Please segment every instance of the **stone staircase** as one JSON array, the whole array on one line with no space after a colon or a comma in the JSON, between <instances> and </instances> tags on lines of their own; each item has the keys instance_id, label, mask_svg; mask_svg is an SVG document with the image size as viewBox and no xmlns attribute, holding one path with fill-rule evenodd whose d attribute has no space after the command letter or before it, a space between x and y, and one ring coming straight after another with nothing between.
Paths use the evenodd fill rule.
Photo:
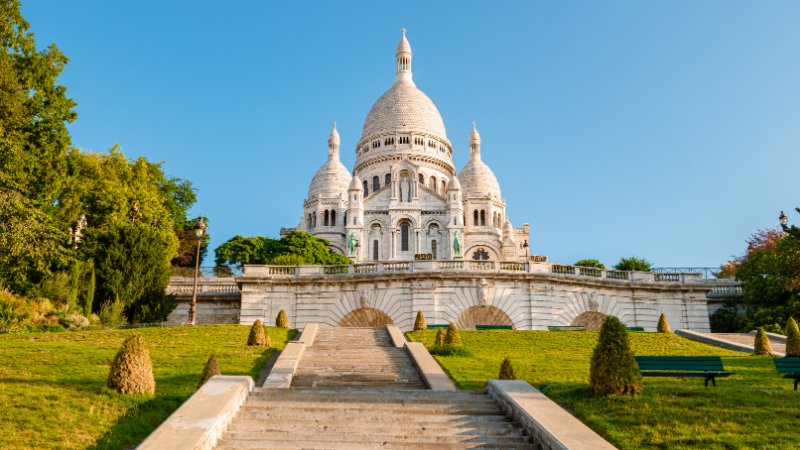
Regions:
<instances>
[{"instance_id":1,"label":"stone staircase","mask_svg":"<svg viewBox=\"0 0 800 450\"><path fill-rule=\"evenodd\" d=\"M470 391L438 391L428 390L405 349L393 347L385 329L349 328L319 329L313 346L305 348L290 389L255 388L237 414L218 443L218 449L424 449L518 449L535 448L521 427L510 419L486 393Z\"/></svg>"},{"instance_id":2,"label":"stone staircase","mask_svg":"<svg viewBox=\"0 0 800 450\"><path fill-rule=\"evenodd\" d=\"M313 346L306 348L292 382L292 388L354 388L377 389L427 389L426 385L420 376L406 349L394 347L385 328L326 328L318 330Z\"/></svg>"}]
</instances>

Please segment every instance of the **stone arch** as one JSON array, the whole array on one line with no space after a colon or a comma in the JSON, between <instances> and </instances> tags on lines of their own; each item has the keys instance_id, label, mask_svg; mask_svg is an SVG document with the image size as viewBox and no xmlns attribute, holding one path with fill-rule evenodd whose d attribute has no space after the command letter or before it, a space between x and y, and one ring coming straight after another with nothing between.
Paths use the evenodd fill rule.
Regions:
<instances>
[{"instance_id":1,"label":"stone arch","mask_svg":"<svg viewBox=\"0 0 800 450\"><path fill-rule=\"evenodd\" d=\"M601 327L603 322L607 316L605 314L595 311L588 311L580 314L573 319L571 326L583 326L587 330L599 330Z\"/></svg>"},{"instance_id":2,"label":"stone arch","mask_svg":"<svg viewBox=\"0 0 800 450\"><path fill-rule=\"evenodd\" d=\"M382 327L394 323L390 317L385 313L378 309L370 307L361 307L350 312L339 321L338 326L343 327Z\"/></svg>"},{"instance_id":3,"label":"stone arch","mask_svg":"<svg viewBox=\"0 0 800 450\"><path fill-rule=\"evenodd\" d=\"M497 250L493 244L485 242L478 242L476 243L471 243L469 247L464 250L463 254L465 260L472 260L473 254L478 248L482 249L489 254L489 261L500 261L501 259L499 254Z\"/></svg>"},{"instance_id":4,"label":"stone arch","mask_svg":"<svg viewBox=\"0 0 800 450\"><path fill-rule=\"evenodd\" d=\"M475 325L509 325L513 327L513 321L505 312L495 306L487 305L471 306L458 315L455 325L460 329L475 329Z\"/></svg>"}]
</instances>

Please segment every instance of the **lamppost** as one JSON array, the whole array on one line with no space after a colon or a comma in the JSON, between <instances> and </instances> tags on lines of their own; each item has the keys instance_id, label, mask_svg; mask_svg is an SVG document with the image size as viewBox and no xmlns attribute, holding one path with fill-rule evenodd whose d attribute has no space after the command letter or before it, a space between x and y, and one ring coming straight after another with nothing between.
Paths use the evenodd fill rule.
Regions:
<instances>
[{"instance_id":1,"label":"lamppost","mask_svg":"<svg viewBox=\"0 0 800 450\"><path fill-rule=\"evenodd\" d=\"M193 286L192 299L189 311L189 319L186 325L195 325L196 311L196 298L198 283L199 273L200 249L203 235L206 228L202 217L200 217L195 228L196 234L198 238L196 252L194 284Z\"/></svg>"},{"instance_id":2,"label":"lamppost","mask_svg":"<svg viewBox=\"0 0 800 450\"><path fill-rule=\"evenodd\" d=\"M788 218L783 210L781 213L779 217L779 220L782 226L786 226L788 222Z\"/></svg>"},{"instance_id":3,"label":"lamppost","mask_svg":"<svg viewBox=\"0 0 800 450\"><path fill-rule=\"evenodd\" d=\"M524 240L524 243L520 244L520 248L524 249L525 251L525 267L527 271L527 269L529 261L529 244L527 240L528 239Z\"/></svg>"}]
</instances>

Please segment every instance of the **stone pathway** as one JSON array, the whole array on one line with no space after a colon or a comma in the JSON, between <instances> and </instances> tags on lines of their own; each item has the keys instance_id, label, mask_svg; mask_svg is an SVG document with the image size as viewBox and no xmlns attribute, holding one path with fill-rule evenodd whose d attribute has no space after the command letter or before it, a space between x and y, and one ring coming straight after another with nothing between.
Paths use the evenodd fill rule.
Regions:
<instances>
[{"instance_id":1,"label":"stone pathway","mask_svg":"<svg viewBox=\"0 0 800 450\"><path fill-rule=\"evenodd\" d=\"M224 450L241 449L461 449L487 448L498 449L531 449L536 448L518 423L512 421L494 400L484 392L466 391L434 391L427 388L405 348L397 348L392 345L385 329L349 328L319 329L314 344L305 349L290 389L255 388L228 427L217 447Z\"/></svg>"},{"instance_id":2,"label":"stone pathway","mask_svg":"<svg viewBox=\"0 0 800 450\"><path fill-rule=\"evenodd\" d=\"M713 337L744 345L753 346L755 337L753 334L743 333L708 333ZM773 337L770 337L770 341L773 351L781 354L785 353L785 342L781 340L778 340Z\"/></svg>"}]
</instances>

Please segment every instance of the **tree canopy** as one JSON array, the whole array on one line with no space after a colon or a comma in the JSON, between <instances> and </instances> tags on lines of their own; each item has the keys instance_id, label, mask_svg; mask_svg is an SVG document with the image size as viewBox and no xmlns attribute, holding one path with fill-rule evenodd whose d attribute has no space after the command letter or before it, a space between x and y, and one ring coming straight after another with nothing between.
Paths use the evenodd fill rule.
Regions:
<instances>
[{"instance_id":1,"label":"tree canopy","mask_svg":"<svg viewBox=\"0 0 800 450\"><path fill-rule=\"evenodd\" d=\"M241 269L246 264L314 265L324 265L347 264L353 263L350 259L342 255L332 252L329 248L330 242L303 231L293 230L279 239L259 236L253 237L235 236L218 247L215 251L217 265Z\"/></svg>"},{"instance_id":2,"label":"tree canopy","mask_svg":"<svg viewBox=\"0 0 800 450\"><path fill-rule=\"evenodd\" d=\"M579 261L578 261L574 264L575 266L586 267L592 268L605 269L605 265L598 260L596 259L583 259Z\"/></svg>"},{"instance_id":3,"label":"tree canopy","mask_svg":"<svg viewBox=\"0 0 800 450\"><path fill-rule=\"evenodd\" d=\"M646 272L652 270L652 263L647 260L643 258L639 258L635 256L633 256L626 258L621 258L620 261L613 267L617 270L632 271L642 271Z\"/></svg>"}]
</instances>

